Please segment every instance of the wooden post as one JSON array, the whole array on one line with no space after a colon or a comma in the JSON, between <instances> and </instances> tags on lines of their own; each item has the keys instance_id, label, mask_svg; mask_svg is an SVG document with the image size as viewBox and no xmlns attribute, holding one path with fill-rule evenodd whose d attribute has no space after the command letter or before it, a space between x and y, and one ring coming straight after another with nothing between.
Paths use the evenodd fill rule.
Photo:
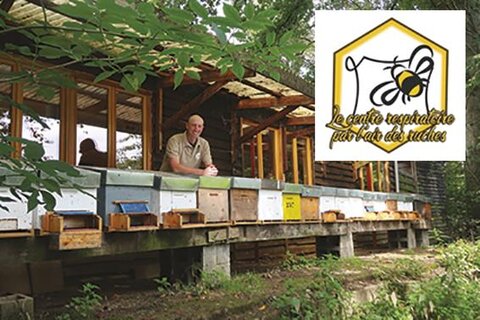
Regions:
<instances>
[{"instance_id":1,"label":"wooden post","mask_svg":"<svg viewBox=\"0 0 480 320\"><path fill-rule=\"evenodd\" d=\"M257 152L258 172L258 177L260 178L264 178L264 172L263 153L263 141L261 132L259 133L258 133L256 137L257 148Z\"/></svg>"},{"instance_id":2,"label":"wooden post","mask_svg":"<svg viewBox=\"0 0 480 320\"><path fill-rule=\"evenodd\" d=\"M385 161L384 164L385 183L385 190L386 192L390 192L390 187L391 189L390 182L389 164L389 161Z\"/></svg>"},{"instance_id":3,"label":"wooden post","mask_svg":"<svg viewBox=\"0 0 480 320\"><path fill-rule=\"evenodd\" d=\"M61 88L60 93L60 159L72 165L76 165L76 156L77 146L76 135L77 117L76 94L76 90L69 88Z\"/></svg>"},{"instance_id":4,"label":"wooden post","mask_svg":"<svg viewBox=\"0 0 480 320\"><path fill-rule=\"evenodd\" d=\"M11 107L11 117L10 132L12 137L22 137L23 123L23 112L19 108ZM12 98L15 102L19 103L23 103L24 98L23 97L23 83L16 83L12 85ZM21 156L21 151L22 147L21 143L17 142L13 142L12 146L15 150L12 156L18 158ZM18 65L16 64L12 66L13 72L18 72Z\"/></svg>"},{"instance_id":5,"label":"wooden post","mask_svg":"<svg viewBox=\"0 0 480 320\"><path fill-rule=\"evenodd\" d=\"M371 162L369 162L366 167L367 171L366 175L367 181L367 190L372 191L374 191L373 171L373 163Z\"/></svg>"},{"instance_id":6,"label":"wooden post","mask_svg":"<svg viewBox=\"0 0 480 320\"><path fill-rule=\"evenodd\" d=\"M365 190L365 179L363 171L364 171L364 167L362 165L355 170L358 170L358 175L360 182L360 188L361 190Z\"/></svg>"},{"instance_id":7,"label":"wooden post","mask_svg":"<svg viewBox=\"0 0 480 320\"><path fill-rule=\"evenodd\" d=\"M156 110L157 113L156 126L154 126L154 132L159 134L158 135L157 150L161 151L163 147L163 133L162 129L163 117L163 111L164 93L162 88L158 88L155 93L155 100L156 105L153 106Z\"/></svg>"},{"instance_id":8,"label":"wooden post","mask_svg":"<svg viewBox=\"0 0 480 320\"><path fill-rule=\"evenodd\" d=\"M152 122L151 113L152 115L151 108L151 101L150 97L146 96L142 96L142 126L143 130L142 135L142 148L143 170L151 170L152 166Z\"/></svg>"},{"instance_id":9,"label":"wooden post","mask_svg":"<svg viewBox=\"0 0 480 320\"><path fill-rule=\"evenodd\" d=\"M107 136L107 141L108 163L108 167L112 168L116 168L116 95L115 88L111 87L108 87L108 107L107 116L108 120L107 121L108 125Z\"/></svg>"},{"instance_id":10,"label":"wooden post","mask_svg":"<svg viewBox=\"0 0 480 320\"><path fill-rule=\"evenodd\" d=\"M273 145L274 145L273 151L274 165L274 171L275 179L280 180L282 180L283 176L282 167L282 159L281 146L280 131L279 129L275 129L273 130L274 136L274 141Z\"/></svg>"},{"instance_id":11,"label":"wooden post","mask_svg":"<svg viewBox=\"0 0 480 320\"><path fill-rule=\"evenodd\" d=\"M292 141L292 158L293 178L293 182L295 183L299 183L298 161L298 151L297 138L293 138Z\"/></svg>"},{"instance_id":12,"label":"wooden post","mask_svg":"<svg viewBox=\"0 0 480 320\"><path fill-rule=\"evenodd\" d=\"M307 185L311 185L313 184L313 180L312 167L313 167L312 162L312 140L309 136L305 138L306 150L306 164L307 178L306 183Z\"/></svg>"},{"instance_id":13,"label":"wooden post","mask_svg":"<svg viewBox=\"0 0 480 320\"><path fill-rule=\"evenodd\" d=\"M379 161L377 161L377 173L378 187L378 191L384 191L383 188L383 180L382 169L381 162Z\"/></svg>"},{"instance_id":14,"label":"wooden post","mask_svg":"<svg viewBox=\"0 0 480 320\"><path fill-rule=\"evenodd\" d=\"M252 139L250 142L250 159L251 171L252 177L255 177L256 173L255 166L255 139Z\"/></svg>"}]
</instances>

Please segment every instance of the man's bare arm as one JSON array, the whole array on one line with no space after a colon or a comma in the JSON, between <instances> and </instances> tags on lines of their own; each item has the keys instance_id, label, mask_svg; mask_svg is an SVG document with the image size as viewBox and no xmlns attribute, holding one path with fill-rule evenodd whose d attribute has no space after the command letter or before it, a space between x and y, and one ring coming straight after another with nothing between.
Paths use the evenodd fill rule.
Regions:
<instances>
[{"instance_id":1,"label":"man's bare arm","mask_svg":"<svg viewBox=\"0 0 480 320\"><path fill-rule=\"evenodd\" d=\"M173 172L178 173L189 174L200 175L198 176L207 175L216 175L216 173L212 172L217 170L212 170L210 166L209 166L205 169L199 169L186 166L182 165L178 160L179 159L175 158L169 157L168 160Z\"/></svg>"}]
</instances>

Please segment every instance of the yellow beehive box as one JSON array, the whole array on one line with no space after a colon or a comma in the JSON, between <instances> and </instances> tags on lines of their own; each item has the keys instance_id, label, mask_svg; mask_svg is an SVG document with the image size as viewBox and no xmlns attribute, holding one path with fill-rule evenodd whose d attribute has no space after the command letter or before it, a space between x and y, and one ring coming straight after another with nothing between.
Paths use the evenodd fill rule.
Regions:
<instances>
[{"instance_id":1,"label":"yellow beehive box","mask_svg":"<svg viewBox=\"0 0 480 320\"><path fill-rule=\"evenodd\" d=\"M300 194L283 194L282 196L283 200L283 204L284 220L301 220L301 199Z\"/></svg>"}]
</instances>

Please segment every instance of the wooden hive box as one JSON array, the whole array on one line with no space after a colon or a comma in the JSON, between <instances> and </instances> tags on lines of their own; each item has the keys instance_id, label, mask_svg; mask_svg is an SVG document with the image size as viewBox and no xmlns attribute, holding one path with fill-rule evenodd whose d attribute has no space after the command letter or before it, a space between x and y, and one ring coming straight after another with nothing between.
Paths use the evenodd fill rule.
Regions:
<instances>
[{"instance_id":1,"label":"wooden hive box","mask_svg":"<svg viewBox=\"0 0 480 320\"><path fill-rule=\"evenodd\" d=\"M339 214L339 212L334 210L330 210L322 213L322 222L327 223L331 223L336 222L337 218L337 214Z\"/></svg>"},{"instance_id":2,"label":"wooden hive box","mask_svg":"<svg viewBox=\"0 0 480 320\"><path fill-rule=\"evenodd\" d=\"M92 212L72 211L64 211L62 212L48 212L42 216L42 233L47 234L51 234L50 248L56 250L68 250L92 248L97 248L102 246L102 218Z\"/></svg>"},{"instance_id":3,"label":"wooden hive box","mask_svg":"<svg viewBox=\"0 0 480 320\"><path fill-rule=\"evenodd\" d=\"M118 200L114 202L121 208L121 213L111 213L109 216L108 232L113 232L117 231L124 232L155 230L159 229L159 216L150 212L146 201L136 200Z\"/></svg>"},{"instance_id":4,"label":"wooden hive box","mask_svg":"<svg viewBox=\"0 0 480 320\"><path fill-rule=\"evenodd\" d=\"M174 209L169 212L163 213L163 229L178 229L199 227L204 226L206 222L205 219L205 215L197 209Z\"/></svg>"},{"instance_id":5,"label":"wooden hive box","mask_svg":"<svg viewBox=\"0 0 480 320\"><path fill-rule=\"evenodd\" d=\"M261 189L259 191L258 212L259 220L264 221L274 221L283 220L283 208L282 191L284 187L284 183L276 180L262 179L261 185Z\"/></svg>"},{"instance_id":6,"label":"wooden hive box","mask_svg":"<svg viewBox=\"0 0 480 320\"><path fill-rule=\"evenodd\" d=\"M231 185L231 177L214 177L202 176L199 178L198 201L198 208L205 216L206 223L219 222L225 222L229 221L229 208L228 191Z\"/></svg>"},{"instance_id":7,"label":"wooden hive box","mask_svg":"<svg viewBox=\"0 0 480 320\"><path fill-rule=\"evenodd\" d=\"M259 220L258 213L259 190L261 186L261 179L252 178L232 177L232 183L230 191L229 189L230 211L230 220L233 222L250 222Z\"/></svg>"},{"instance_id":8,"label":"wooden hive box","mask_svg":"<svg viewBox=\"0 0 480 320\"><path fill-rule=\"evenodd\" d=\"M310 186L302 186L301 203L301 216L302 220L320 220L320 189Z\"/></svg>"},{"instance_id":9,"label":"wooden hive box","mask_svg":"<svg viewBox=\"0 0 480 320\"><path fill-rule=\"evenodd\" d=\"M301 220L301 200L302 186L298 184L285 183L284 189L282 194L283 216L283 220Z\"/></svg>"}]
</instances>

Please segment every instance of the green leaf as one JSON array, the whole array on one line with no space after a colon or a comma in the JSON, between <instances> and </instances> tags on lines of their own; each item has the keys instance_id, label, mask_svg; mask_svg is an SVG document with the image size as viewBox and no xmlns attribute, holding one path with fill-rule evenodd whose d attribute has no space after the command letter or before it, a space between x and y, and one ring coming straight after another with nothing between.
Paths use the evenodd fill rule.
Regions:
<instances>
[{"instance_id":1,"label":"green leaf","mask_svg":"<svg viewBox=\"0 0 480 320\"><path fill-rule=\"evenodd\" d=\"M175 72L174 79L174 89L176 89L182 82L184 77L183 70L184 69L179 69Z\"/></svg>"},{"instance_id":2,"label":"green leaf","mask_svg":"<svg viewBox=\"0 0 480 320\"><path fill-rule=\"evenodd\" d=\"M138 90L139 86L138 81L134 78L133 74L128 73L124 73L120 83L124 89L128 91L129 92L135 92Z\"/></svg>"},{"instance_id":3,"label":"green leaf","mask_svg":"<svg viewBox=\"0 0 480 320\"><path fill-rule=\"evenodd\" d=\"M80 176L80 172L76 169L70 165L62 161L56 160L48 160L43 162L43 165L46 166L50 167L55 168L55 171L63 172L72 177L76 177Z\"/></svg>"},{"instance_id":4,"label":"green leaf","mask_svg":"<svg viewBox=\"0 0 480 320\"><path fill-rule=\"evenodd\" d=\"M56 205L56 199L48 192L44 191L40 191L41 195L42 195L43 201L45 204L45 209L48 211L53 211Z\"/></svg>"},{"instance_id":5,"label":"green leaf","mask_svg":"<svg viewBox=\"0 0 480 320\"><path fill-rule=\"evenodd\" d=\"M189 8L197 15L203 18L208 17L208 11L196 0L189 0L188 3Z\"/></svg>"},{"instance_id":6,"label":"green leaf","mask_svg":"<svg viewBox=\"0 0 480 320\"><path fill-rule=\"evenodd\" d=\"M272 71L271 70L270 75L274 80L279 81L280 79L280 73L276 71Z\"/></svg>"},{"instance_id":7,"label":"green leaf","mask_svg":"<svg viewBox=\"0 0 480 320\"><path fill-rule=\"evenodd\" d=\"M201 80L200 74L198 72L191 70L187 70L186 73L190 78L197 80Z\"/></svg>"},{"instance_id":8,"label":"green leaf","mask_svg":"<svg viewBox=\"0 0 480 320\"><path fill-rule=\"evenodd\" d=\"M212 29L215 33L221 44L225 44L227 41L226 35L224 31L216 25L214 25L213 24Z\"/></svg>"},{"instance_id":9,"label":"green leaf","mask_svg":"<svg viewBox=\"0 0 480 320\"><path fill-rule=\"evenodd\" d=\"M193 21L195 17L189 12L181 9L175 8L167 8L163 7L162 10L167 16L167 17L176 22L183 24L188 24L192 22Z\"/></svg>"},{"instance_id":10,"label":"green leaf","mask_svg":"<svg viewBox=\"0 0 480 320\"><path fill-rule=\"evenodd\" d=\"M44 98L45 100L50 101L54 98L56 94L56 90L50 86L40 85L37 90L36 92L36 96L37 95Z\"/></svg>"},{"instance_id":11,"label":"green leaf","mask_svg":"<svg viewBox=\"0 0 480 320\"><path fill-rule=\"evenodd\" d=\"M116 73L118 72L115 70L108 70L110 71L105 71L96 76L95 80L94 78L94 83L98 83L110 77Z\"/></svg>"},{"instance_id":12,"label":"green leaf","mask_svg":"<svg viewBox=\"0 0 480 320\"><path fill-rule=\"evenodd\" d=\"M38 191L35 190L28 198L27 205L27 211L29 212L36 208L38 204L38 198L37 200L38 195Z\"/></svg>"},{"instance_id":13,"label":"green leaf","mask_svg":"<svg viewBox=\"0 0 480 320\"><path fill-rule=\"evenodd\" d=\"M245 70L242 64L235 60L233 63L232 71L237 78L242 79L243 79L244 73L245 75Z\"/></svg>"},{"instance_id":14,"label":"green leaf","mask_svg":"<svg viewBox=\"0 0 480 320\"><path fill-rule=\"evenodd\" d=\"M139 88L146 79L146 74L145 70L137 68L133 73L132 77L133 77L138 85ZM138 91L138 88L137 89Z\"/></svg>"},{"instance_id":15,"label":"green leaf","mask_svg":"<svg viewBox=\"0 0 480 320\"><path fill-rule=\"evenodd\" d=\"M54 47L49 47L43 46L39 51L39 55L49 59L55 59L66 56L66 54L64 51Z\"/></svg>"},{"instance_id":16,"label":"green leaf","mask_svg":"<svg viewBox=\"0 0 480 320\"><path fill-rule=\"evenodd\" d=\"M31 142L26 144L24 148L24 156L29 159L34 160L38 160L42 158L44 156L45 152L43 148L39 143L31 141Z\"/></svg>"},{"instance_id":17,"label":"green leaf","mask_svg":"<svg viewBox=\"0 0 480 320\"><path fill-rule=\"evenodd\" d=\"M282 35L279 40L279 44L280 46L284 45L287 41L291 39L293 35L293 31L291 30L287 32Z\"/></svg>"},{"instance_id":18,"label":"green leaf","mask_svg":"<svg viewBox=\"0 0 480 320\"><path fill-rule=\"evenodd\" d=\"M85 20L89 20L94 16L93 14L94 10L92 8L85 4L80 2L75 2L75 5L71 5L73 4L68 2L55 7L55 9L64 14L68 16L70 16L82 18Z\"/></svg>"},{"instance_id":19,"label":"green leaf","mask_svg":"<svg viewBox=\"0 0 480 320\"><path fill-rule=\"evenodd\" d=\"M266 38L266 43L268 47L272 46L275 40L276 35L275 34L274 32L268 32Z\"/></svg>"},{"instance_id":20,"label":"green leaf","mask_svg":"<svg viewBox=\"0 0 480 320\"><path fill-rule=\"evenodd\" d=\"M250 29L254 31L261 31L265 30L268 26L268 24L253 19L242 23L242 28L246 29Z\"/></svg>"},{"instance_id":21,"label":"green leaf","mask_svg":"<svg viewBox=\"0 0 480 320\"><path fill-rule=\"evenodd\" d=\"M52 192L56 192L59 193L60 191L60 185L55 180L51 179L45 179L41 181L42 183L48 191Z\"/></svg>"},{"instance_id":22,"label":"green leaf","mask_svg":"<svg viewBox=\"0 0 480 320\"><path fill-rule=\"evenodd\" d=\"M8 144L2 143L0 143L0 155L7 156L15 150L13 147Z\"/></svg>"},{"instance_id":23,"label":"green leaf","mask_svg":"<svg viewBox=\"0 0 480 320\"><path fill-rule=\"evenodd\" d=\"M223 10L225 17L226 17L233 20L238 23L242 22L242 20L238 11L234 6L230 5L225 3L223 6Z\"/></svg>"},{"instance_id":24,"label":"green leaf","mask_svg":"<svg viewBox=\"0 0 480 320\"><path fill-rule=\"evenodd\" d=\"M247 3L245 7L245 12L244 10L245 15L248 19L252 19L254 17L255 9L252 3Z\"/></svg>"}]
</instances>

